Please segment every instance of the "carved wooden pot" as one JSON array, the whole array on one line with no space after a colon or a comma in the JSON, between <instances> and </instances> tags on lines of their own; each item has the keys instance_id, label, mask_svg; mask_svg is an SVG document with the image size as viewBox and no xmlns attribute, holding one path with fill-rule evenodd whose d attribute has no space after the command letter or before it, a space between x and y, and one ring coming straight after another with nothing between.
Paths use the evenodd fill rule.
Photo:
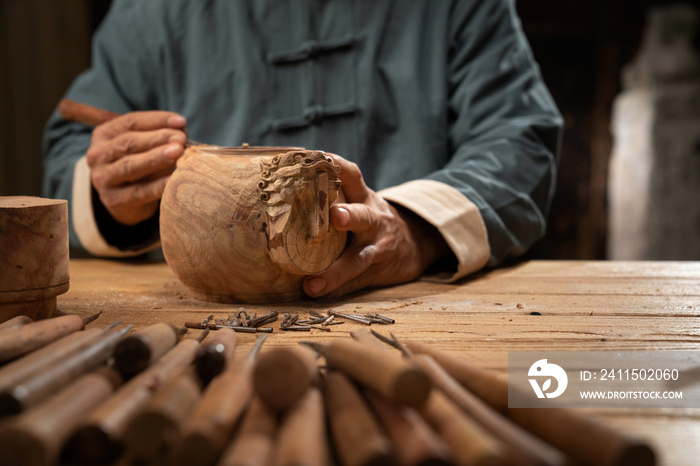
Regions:
<instances>
[{"instance_id":1,"label":"carved wooden pot","mask_svg":"<svg viewBox=\"0 0 700 466\"><path fill-rule=\"evenodd\" d=\"M52 317L56 310L56 296L69 290L69 253L67 201L20 196L15 197L0 197L0 323L18 315L26 315L35 320Z\"/></svg>"},{"instance_id":2,"label":"carved wooden pot","mask_svg":"<svg viewBox=\"0 0 700 466\"><path fill-rule=\"evenodd\" d=\"M340 169L324 152L282 147L242 147L228 148L200 145L189 147L178 161L176 170L167 184L161 203L160 223L162 247L167 262L178 277L198 299L223 303L292 301L303 298L302 283L304 276L321 273L331 265L344 249L347 234L335 230L329 223L329 206L343 197L338 176Z\"/></svg>"}]
</instances>

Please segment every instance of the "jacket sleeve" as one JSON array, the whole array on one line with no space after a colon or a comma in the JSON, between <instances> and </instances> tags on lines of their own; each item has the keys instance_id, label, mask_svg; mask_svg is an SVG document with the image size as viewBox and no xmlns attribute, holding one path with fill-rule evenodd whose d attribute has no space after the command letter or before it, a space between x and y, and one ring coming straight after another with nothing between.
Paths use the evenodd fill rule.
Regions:
<instances>
[{"instance_id":1,"label":"jacket sleeve","mask_svg":"<svg viewBox=\"0 0 700 466\"><path fill-rule=\"evenodd\" d=\"M486 229L490 251L488 265L495 266L508 257L520 255L545 234L546 218L554 192L558 154L563 121L544 83L521 28L512 0L488 0L484 1L460 1L455 4L449 32L451 41L448 64L450 77L449 114L451 159L442 169L429 175L428 179L442 183L441 193L449 186L466 197L464 204L475 204ZM462 264L463 260L452 244L475 242L474 234L452 239L436 224ZM479 223L462 216L457 212L455 219L465 225ZM465 274L459 273L450 278L455 279ZM418 213L432 223L426 215Z\"/></svg>"},{"instance_id":2,"label":"jacket sleeve","mask_svg":"<svg viewBox=\"0 0 700 466\"><path fill-rule=\"evenodd\" d=\"M55 111L47 123L44 138L44 173L43 192L44 196L69 200L70 242L72 251L106 257L132 256L157 247L158 235L157 216L133 227L125 227L112 220L91 185L90 172L84 156L90 144L92 128L81 124L64 120ZM143 26L147 13L138 1L117 0L93 38L92 66L75 80L64 97L119 113L157 108L157 60L153 60L152 40L146 40Z\"/></svg>"},{"instance_id":3,"label":"jacket sleeve","mask_svg":"<svg viewBox=\"0 0 700 466\"><path fill-rule=\"evenodd\" d=\"M430 179L443 182L457 189L478 207L487 229L491 253L489 265L496 265L507 257L521 255L545 233L547 215L555 189L557 158L563 121L544 83L521 28L512 0L463 1L456 4L450 33L453 43L449 61L451 95L449 100L451 125L450 132L453 154L449 163L441 170L430 175Z\"/></svg>"}]
</instances>

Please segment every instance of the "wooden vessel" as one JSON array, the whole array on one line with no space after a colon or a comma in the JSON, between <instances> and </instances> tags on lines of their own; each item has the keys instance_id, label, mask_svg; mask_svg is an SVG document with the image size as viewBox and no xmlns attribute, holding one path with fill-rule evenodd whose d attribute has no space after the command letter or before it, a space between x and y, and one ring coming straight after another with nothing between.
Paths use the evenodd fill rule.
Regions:
<instances>
[{"instance_id":1,"label":"wooden vessel","mask_svg":"<svg viewBox=\"0 0 700 466\"><path fill-rule=\"evenodd\" d=\"M69 287L69 257L67 201L20 196L14 197L0 197L0 323L19 315L25 315L35 320L54 316L56 309L56 296L66 292Z\"/></svg>"},{"instance_id":2,"label":"wooden vessel","mask_svg":"<svg viewBox=\"0 0 700 466\"><path fill-rule=\"evenodd\" d=\"M302 284L303 276L321 273L333 263L345 247L346 234L335 230L329 223L329 205L343 199L338 176L340 169L324 152L290 147L224 147L197 145L187 147L165 189L161 204L160 223L162 248L167 262L178 277L198 299L224 303L293 301L303 297Z\"/></svg>"}]
</instances>

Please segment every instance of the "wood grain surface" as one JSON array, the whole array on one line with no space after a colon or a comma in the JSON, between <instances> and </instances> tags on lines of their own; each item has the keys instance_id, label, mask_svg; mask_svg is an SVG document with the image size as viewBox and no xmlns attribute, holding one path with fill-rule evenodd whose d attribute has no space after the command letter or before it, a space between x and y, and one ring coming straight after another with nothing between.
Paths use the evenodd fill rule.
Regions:
<instances>
[{"instance_id":1,"label":"wood grain surface","mask_svg":"<svg viewBox=\"0 0 700 466\"><path fill-rule=\"evenodd\" d=\"M507 371L507 351L540 350L700 350L700 262L629 262L533 261L475 275L456 284L439 284L422 281L409 284L357 293L340 300L326 301L307 301L285 304L245 305L247 312L261 315L272 310L308 317L308 310L324 312L331 308L351 313L376 313L396 319L395 325L371 327L382 333L394 332L399 339L419 340L496 372ZM212 314L219 319L242 306L205 302L194 299L165 263L153 264L96 260L72 260L71 265L71 290L58 298L59 312L88 316L102 310L104 314L90 326L105 327L118 319L137 328L160 322L182 325L186 321L201 321ZM700 409L589 409L584 412L601 417L624 431L650 439L660 456L662 465L692 465L700 455ZM305 339L328 343L338 337L348 338L349 332L364 326L349 322L331 327L331 332L280 332L278 320L262 351L278 346L292 346ZM246 354L255 340L255 334L238 334L236 357ZM192 339L199 332L190 331Z\"/></svg>"},{"instance_id":2,"label":"wood grain surface","mask_svg":"<svg viewBox=\"0 0 700 466\"><path fill-rule=\"evenodd\" d=\"M52 317L56 309L55 296L69 290L69 280L68 207L67 201L25 196L0 197L0 323L19 315L25 315L33 319Z\"/></svg>"},{"instance_id":3,"label":"wood grain surface","mask_svg":"<svg viewBox=\"0 0 700 466\"><path fill-rule=\"evenodd\" d=\"M347 233L336 231L330 224L329 207L337 199L342 200L338 175L340 169L324 152L268 147L242 147L222 148L217 146L199 145L186 148L163 194L160 211L160 234L164 256L177 276L198 299L220 303L261 303L293 301L303 296L302 285L303 276L320 273L327 269L344 249Z\"/></svg>"}]
</instances>

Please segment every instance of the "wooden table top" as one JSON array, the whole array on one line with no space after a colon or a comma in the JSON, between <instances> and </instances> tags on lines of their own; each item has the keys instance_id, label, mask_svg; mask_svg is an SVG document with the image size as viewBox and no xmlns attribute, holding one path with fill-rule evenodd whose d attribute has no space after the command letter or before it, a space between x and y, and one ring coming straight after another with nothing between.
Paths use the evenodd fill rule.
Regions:
<instances>
[{"instance_id":1,"label":"wooden table top","mask_svg":"<svg viewBox=\"0 0 700 466\"><path fill-rule=\"evenodd\" d=\"M576 350L700 350L700 262L624 262L534 261L475 275L456 284L439 284L424 281L358 293L341 300L267 305L230 305L202 302L194 299L165 263L152 264L98 260L73 260L70 265L71 285L69 292L58 297L59 312L87 315L102 311L103 315L90 326L103 327L117 320L139 327L159 322L181 325L186 321L201 321L211 314L221 319L241 307L259 315L274 310L307 316L310 309L323 312L330 308L353 313L377 313L396 319L396 325L376 328L382 333L394 332L399 339L421 340L447 352L462 356L487 369L506 372L508 351L543 350L571 351ZM700 409L588 409L628 432L650 439L665 465L698 464L700 456ZM333 327L331 332L280 332L278 327L281 320L271 325L275 330L266 343L266 347L293 345L302 340L327 341L362 326L348 322ZM252 345L255 335L239 334L239 345L243 350Z\"/></svg>"}]
</instances>

